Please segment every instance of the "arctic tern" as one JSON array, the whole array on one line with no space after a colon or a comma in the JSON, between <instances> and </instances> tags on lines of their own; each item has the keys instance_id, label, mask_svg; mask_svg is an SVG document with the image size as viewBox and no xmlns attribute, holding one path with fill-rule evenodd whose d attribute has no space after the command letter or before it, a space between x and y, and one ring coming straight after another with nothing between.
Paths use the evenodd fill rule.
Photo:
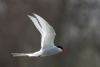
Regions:
<instances>
[{"instance_id":1,"label":"arctic tern","mask_svg":"<svg viewBox=\"0 0 100 67\"><path fill-rule=\"evenodd\" d=\"M35 57L41 57L54 55L58 53L63 51L63 48L60 46L55 46L54 43L55 36L56 34L52 26L48 24L48 22L38 15L37 14L33 14L33 16L28 15L28 16L34 24L40 33L41 35L41 49L39 51L32 53L12 53L13 56L22 56Z\"/></svg>"}]
</instances>

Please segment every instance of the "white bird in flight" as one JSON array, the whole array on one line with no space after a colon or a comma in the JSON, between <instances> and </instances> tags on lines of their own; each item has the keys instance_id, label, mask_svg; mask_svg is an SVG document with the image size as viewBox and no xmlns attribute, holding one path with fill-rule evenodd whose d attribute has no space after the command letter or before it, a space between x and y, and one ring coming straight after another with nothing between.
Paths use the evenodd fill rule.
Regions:
<instances>
[{"instance_id":1,"label":"white bird in flight","mask_svg":"<svg viewBox=\"0 0 100 67\"><path fill-rule=\"evenodd\" d=\"M43 19L43 18L36 14L33 14L33 16L28 15L28 16L32 21L40 33L41 35L41 49L39 51L32 53L12 53L13 56L22 56L35 57L41 57L54 55L58 53L63 51L63 48L60 46L55 46L54 43L55 36L56 34L52 26L49 25L46 20Z\"/></svg>"}]
</instances>

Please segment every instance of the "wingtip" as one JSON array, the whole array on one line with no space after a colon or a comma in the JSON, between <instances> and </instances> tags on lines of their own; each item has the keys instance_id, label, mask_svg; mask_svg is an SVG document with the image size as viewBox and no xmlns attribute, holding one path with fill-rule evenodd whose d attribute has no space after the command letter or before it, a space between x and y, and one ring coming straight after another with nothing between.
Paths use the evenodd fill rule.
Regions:
<instances>
[{"instance_id":1,"label":"wingtip","mask_svg":"<svg viewBox=\"0 0 100 67\"><path fill-rule=\"evenodd\" d=\"M15 53L11 53L11 55L15 57L16 56L18 55Z\"/></svg>"},{"instance_id":2,"label":"wingtip","mask_svg":"<svg viewBox=\"0 0 100 67\"><path fill-rule=\"evenodd\" d=\"M37 14L35 13L31 13L34 14L32 15L36 17L40 15Z\"/></svg>"},{"instance_id":3,"label":"wingtip","mask_svg":"<svg viewBox=\"0 0 100 67\"><path fill-rule=\"evenodd\" d=\"M24 54L16 53L12 53L11 52L12 56L16 57L17 56L24 56Z\"/></svg>"},{"instance_id":4,"label":"wingtip","mask_svg":"<svg viewBox=\"0 0 100 67\"><path fill-rule=\"evenodd\" d=\"M33 16L30 15L26 15L30 18Z\"/></svg>"},{"instance_id":5,"label":"wingtip","mask_svg":"<svg viewBox=\"0 0 100 67\"><path fill-rule=\"evenodd\" d=\"M36 13L31 13L34 15L36 15Z\"/></svg>"},{"instance_id":6,"label":"wingtip","mask_svg":"<svg viewBox=\"0 0 100 67\"><path fill-rule=\"evenodd\" d=\"M34 16L28 15L27 14L28 18L32 19L31 20L35 18Z\"/></svg>"},{"instance_id":7,"label":"wingtip","mask_svg":"<svg viewBox=\"0 0 100 67\"><path fill-rule=\"evenodd\" d=\"M33 16L30 15L26 15L30 18L31 18L34 17L33 18L39 15L35 13L32 13Z\"/></svg>"}]
</instances>

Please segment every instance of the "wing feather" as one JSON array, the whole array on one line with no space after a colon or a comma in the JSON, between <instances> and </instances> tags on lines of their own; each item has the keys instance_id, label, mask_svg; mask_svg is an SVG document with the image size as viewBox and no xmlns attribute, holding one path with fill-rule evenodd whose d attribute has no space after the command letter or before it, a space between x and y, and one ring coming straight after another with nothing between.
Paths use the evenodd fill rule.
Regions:
<instances>
[{"instance_id":1,"label":"wing feather","mask_svg":"<svg viewBox=\"0 0 100 67\"><path fill-rule=\"evenodd\" d=\"M49 23L40 16L36 14L34 14L33 13L34 17L35 15L42 27L43 32L47 33L52 32L53 35L57 35L56 34L52 26L48 24Z\"/></svg>"},{"instance_id":2,"label":"wing feather","mask_svg":"<svg viewBox=\"0 0 100 67\"><path fill-rule=\"evenodd\" d=\"M42 34L42 32L43 32L41 27L36 18L32 16L28 15L28 16L32 21L40 33Z\"/></svg>"},{"instance_id":3,"label":"wing feather","mask_svg":"<svg viewBox=\"0 0 100 67\"><path fill-rule=\"evenodd\" d=\"M50 26L46 20L45 20L40 16L36 14L32 14L35 16L36 16L37 19L41 25L43 33L42 32L41 44L41 48L44 48L42 49L49 47L53 47L54 46L54 42L55 36L56 35L55 31L51 25Z\"/></svg>"}]
</instances>

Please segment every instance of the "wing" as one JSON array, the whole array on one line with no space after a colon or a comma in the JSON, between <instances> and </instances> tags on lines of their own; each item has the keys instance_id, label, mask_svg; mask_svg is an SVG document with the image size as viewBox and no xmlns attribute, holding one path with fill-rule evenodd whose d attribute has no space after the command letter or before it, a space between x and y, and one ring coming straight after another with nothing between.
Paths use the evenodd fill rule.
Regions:
<instances>
[{"instance_id":1,"label":"wing","mask_svg":"<svg viewBox=\"0 0 100 67\"><path fill-rule=\"evenodd\" d=\"M32 21L40 33L42 34L42 32L43 32L41 27L38 21L35 17L28 15L28 16Z\"/></svg>"},{"instance_id":2,"label":"wing","mask_svg":"<svg viewBox=\"0 0 100 67\"><path fill-rule=\"evenodd\" d=\"M14 56L30 56L30 54L26 53L10 53Z\"/></svg>"},{"instance_id":3,"label":"wing","mask_svg":"<svg viewBox=\"0 0 100 67\"><path fill-rule=\"evenodd\" d=\"M35 16L36 16L36 17L40 24L42 28L43 34L42 32L41 44L41 48L45 49L44 48L55 46L54 45L54 41L56 33L55 32L52 26L49 25L46 20L43 19L43 18L36 14L32 14Z\"/></svg>"},{"instance_id":4,"label":"wing","mask_svg":"<svg viewBox=\"0 0 100 67\"><path fill-rule=\"evenodd\" d=\"M47 33L52 32L52 34L56 35L56 34L52 26L48 24L49 23L40 16L36 14L33 14L36 18L40 24L42 28L43 33Z\"/></svg>"},{"instance_id":5,"label":"wing","mask_svg":"<svg viewBox=\"0 0 100 67\"><path fill-rule=\"evenodd\" d=\"M52 34L52 31L50 34L50 32L42 36L41 41L41 49L49 48L54 46L54 43L55 35Z\"/></svg>"},{"instance_id":6,"label":"wing","mask_svg":"<svg viewBox=\"0 0 100 67\"><path fill-rule=\"evenodd\" d=\"M40 52L35 52L33 53L10 53L15 57L19 56L23 56L34 57L38 57L40 54Z\"/></svg>"}]
</instances>

